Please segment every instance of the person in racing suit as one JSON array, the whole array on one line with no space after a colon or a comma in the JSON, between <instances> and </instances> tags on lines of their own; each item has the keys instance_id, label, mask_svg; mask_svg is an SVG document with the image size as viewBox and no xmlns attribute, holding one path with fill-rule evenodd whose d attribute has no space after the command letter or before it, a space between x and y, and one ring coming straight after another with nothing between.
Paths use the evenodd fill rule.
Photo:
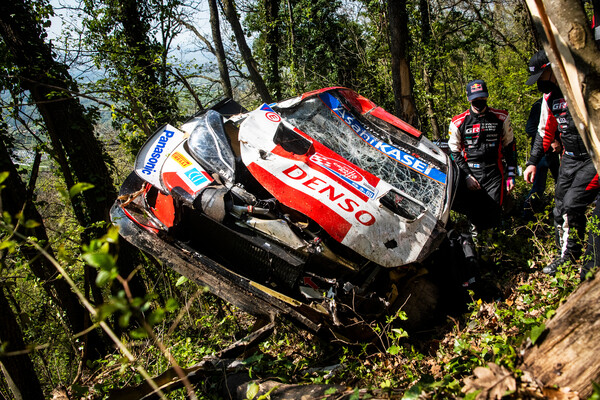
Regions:
<instances>
[{"instance_id":1,"label":"person in racing suit","mask_svg":"<svg viewBox=\"0 0 600 400\"><path fill-rule=\"evenodd\" d=\"M585 233L586 219L585 214L587 206L592 203L600 188L595 168L584 144L576 128L565 98L558 85L546 55L543 50L534 54L529 63L530 77L525 84L531 85L537 82L538 89L544 93L538 131L524 174L525 181L532 183L536 174L536 165L550 147L555 137L555 133L560 136L563 148L563 152L557 181L555 187L555 206L553 211L557 245L561 255L541 270L547 274L554 274L559 267L570 261L574 262L579 259L582 253L582 239Z\"/></svg>"},{"instance_id":2,"label":"person in racing suit","mask_svg":"<svg viewBox=\"0 0 600 400\"><path fill-rule=\"evenodd\" d=\"M468 110L452 118L449 128L449 146L452 158L461 170L461 175L458 192L454 205L455 210L466 215L470 222L475 228L475 233L498 226L501 222L502 206L505 194L513 189L517 164L514 136L507 111L491 108L487 106L488 92L486 84L483 80L473 80L466 85L467 98L471 105ZM508 168L505 176L504 162Z\"/></svg>"},{"instance_id":3,"label":"person in racing suit","mask_svg":"<svg viewBox=\"0 0 600 400\"><path fill-rule=\"evenodd\" d=\"M526 220L532 220L535 213L539 211L543 205L542 199L546 188L548 171L550 172L555 183L557 179L560 162L560 157L559 155L563 150L557 135L549 150L542 158L536 166L536 175L531 188L523 204L522 217ZM543 97L539 97L531 107L525 130L527 135L531 141L531 147L533 147L537 133L540 116Z\"/></svg>"}]
</instances>

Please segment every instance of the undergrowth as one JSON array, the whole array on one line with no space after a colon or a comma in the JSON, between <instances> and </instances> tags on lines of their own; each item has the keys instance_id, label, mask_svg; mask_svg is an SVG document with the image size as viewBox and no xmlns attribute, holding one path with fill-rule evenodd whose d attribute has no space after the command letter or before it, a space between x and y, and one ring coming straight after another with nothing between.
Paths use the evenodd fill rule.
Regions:
<instances>
[{"instance_id":1,"label":"undergrowth","mask_svg":"<svg viewBox=\"0 0 600 400\"><path fill-rule=\"evenodd\" d=\"M464 289L462 306L420 330L406 330L406 315L402 310L379 323L375 330L380 336L375 342L351 345L328 338L318 337L285 321L277 321L274 333L255 348L249 349L235 367L213 368L192 385L162 394L163 398L176 399L190 398L209 399L229 398L234 395L225 382L234 375L238 375L249 399L269 398L269 394L258 395L258 382L274 381L280 384L332 384L324 393L325 398L340 399L377 398L422 399L475 398L477 392L465 393L466 381L476 368L494 364L511 374L521 385L503 398L535 398L535 389L527 388L524 372L519 369L523 349L535 343L557 308L576 287L579 281L577 265L564 268L552 277L541 274L541 267L552 259L554 245L551 224L551 213L548 207L532 221L523 221L513 214L501 229L479 235L477 239L480 285ZM164 268L154 272L161 276L150 293L158 294L135 299L127 290L127 279L118 276L110 250L117 240L115 231L87 245L82 259L99 271L99 281L106 289L119 280L121 289L113 292L108 302L99 308L99 319L113 321L121 330L120 338L132 356L124 357L122 351L116 351L103 359L88 363L84 373L57 377L51 368L46 368L46 385L61 386L74 398L107 398L125 388L134 388L146 382L140 370L155 378L178 365L181 369L195 368L249 333L256 320L172 271L145 260L147 268ZM47 341L50 345L33 353L38 364L48 364L48 357L59 357L53 340L32 325L26 332L32 343ZM15 289L25 292L29 283L20 282ZM51 364L74 362L52 359ZM23 313L36 314L34 306Z\"/></svg>"},{"instance_id":2,"label":"undergrowth","mask_svg":"<svg viewBox=\"0 0 600 400\"><path fill-rule=\"evenodd\" d=\"M518 369L522 350L536 341L544 328L544 323L578 283L577 267L573 266L559 272L553 277L544 276L539 270L552 256L552 236L548 226L549 212L545 211L534 221L523 223L513 216L510 226L495 233L482 235L478 240L478 249L481 262L481 278L485 284L479 291L466 291L467 301L462 309L422 331L408 332L403 328L403 311L381 323L377 330L385 337L385 349L371 344L349 345L317 337L284 321L278 321L276 332L243 360L242 373L248 381L248 398L259 398L252 385L265 380L273 380L282 384L325 384L348 388L342 393L337 389L330 392L329 398L365 398L383 396L402 399L417 399L473 398L474 394L464 394L465 380L475 368L494 363L508 370L518 379L523 373ZM198 306L188 307L186 316L171 336L160 336L174 357L185 362L182 366L190 366L248 333L252 318L204 292L200 299L202 312L198 313ZM99 369L117 369L118 373L103 381L105 386L93 388L106 394L111 387L121 387L141 382L139 376L132 368L118 362L116 356ZM228 398L223 384L227 376L224 372L211 376L196 388L198 399ZM163 356L149 341L136 344L150 373L156 375L169 367ZM169 398L184 398L183 389L169 394ZM523 398L523 391L518 390L505 398Z\"/></svg>"}]
</instances>

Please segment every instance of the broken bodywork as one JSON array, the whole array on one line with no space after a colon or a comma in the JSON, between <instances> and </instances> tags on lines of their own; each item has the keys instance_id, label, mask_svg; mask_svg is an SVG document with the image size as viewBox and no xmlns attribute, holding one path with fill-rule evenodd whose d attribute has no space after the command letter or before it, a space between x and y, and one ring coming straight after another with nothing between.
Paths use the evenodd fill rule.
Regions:
<instances>
[{"instance_id":1,"label":"broken bodywork","mask_svg":"<svg viewBox=\"0 0 600 400\"><path fill-rule=\"evenodd\" d=\"M134 171L122 186L119 200L113 205L112 218L124 238L194 281L208 286L212 292L252 314L266 316L283 315L316 332L326 328L346 336L360 337L367 331L369 322L404 305L409 297L416 305L428 290L423 280L423 264L444 238L457 174L446 154L410 126L363 97L346 88L327 88L247 112L231 113L219 105L196 116L177 128L168 125L157 131L138 154ZM435 305L423 300L421 313Z\"/></svg>"}]
</instances>

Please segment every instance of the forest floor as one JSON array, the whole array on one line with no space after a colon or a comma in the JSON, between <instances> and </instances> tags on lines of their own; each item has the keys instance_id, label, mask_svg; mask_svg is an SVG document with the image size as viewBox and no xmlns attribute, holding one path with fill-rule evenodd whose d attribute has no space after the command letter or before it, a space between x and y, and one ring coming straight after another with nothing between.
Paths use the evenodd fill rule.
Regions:
<instances>
[{"instance_id":1,"label":"forest floor","mask_svg":"<svg viewBox=\"0 0 600 400\"><path fill-rule=\"evenodd\" d=\"M285 321L277 321L271 335L235 362L223 364L194 378L188 392L201 399L275 399L292 398L315 399L356 399L379 398L414 399L485 398L548 398L553 390L565 399L578 399L577 394L563 389L544 388L519 367L522 351L533 344L544 329L544 321L552 316L560 303L577 287L579 280L577 265L567 267L553 276L544 275L540 270L552 257L551 207L547 207L531 221L523 221L515 211L503 228L480 236L477 241L479 283L466 288L458 298L440 298L445 310L426 326L408 330L401 316L391 316L374 329L379 335L373 342L354 345L316 336ZM191 367L210 359L220 350L249 334L255 319L207 293L191 296L177 329L168 329L169 334L159 335L182 367ZM101 390L95 394L108 393L114 388L134 387L142 381L131 367L117 362L120 357L115 354L87 384ZM153 375L158 375L169 367L152 344L137 346L139 359L143 359ZM168 394L168 398L185 398L185 388Z\"/></svg>"}]
</instances>

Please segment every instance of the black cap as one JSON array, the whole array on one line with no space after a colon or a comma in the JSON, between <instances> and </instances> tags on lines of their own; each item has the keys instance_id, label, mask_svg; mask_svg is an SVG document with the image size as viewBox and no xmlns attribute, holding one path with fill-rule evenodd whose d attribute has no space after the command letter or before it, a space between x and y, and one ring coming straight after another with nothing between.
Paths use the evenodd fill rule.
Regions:
<instances>
[{"instance_id":1,"label":"black cap","mask_svg":"<svg viewBox=\"0 0 600 400\"><path fill-rule=\"evenodd\" d=\"M482 80L473 80L466 84L466 88L467 98L469 102L477 98L485 98L489 97L486 83Z\"/></svg>"},{"instance_id":2,"label":"black cap","mask_svg":"<svg viewBox=\"0 0 600 400\"><path fill-rule=\"evenodd\" d=\"M551 65L544 50L540 50L532 56L529 62L529 70L530 76L526 82L526 85L532 85L536 82L546 69L550 67Z\"/></svg>"}]
</instances>

